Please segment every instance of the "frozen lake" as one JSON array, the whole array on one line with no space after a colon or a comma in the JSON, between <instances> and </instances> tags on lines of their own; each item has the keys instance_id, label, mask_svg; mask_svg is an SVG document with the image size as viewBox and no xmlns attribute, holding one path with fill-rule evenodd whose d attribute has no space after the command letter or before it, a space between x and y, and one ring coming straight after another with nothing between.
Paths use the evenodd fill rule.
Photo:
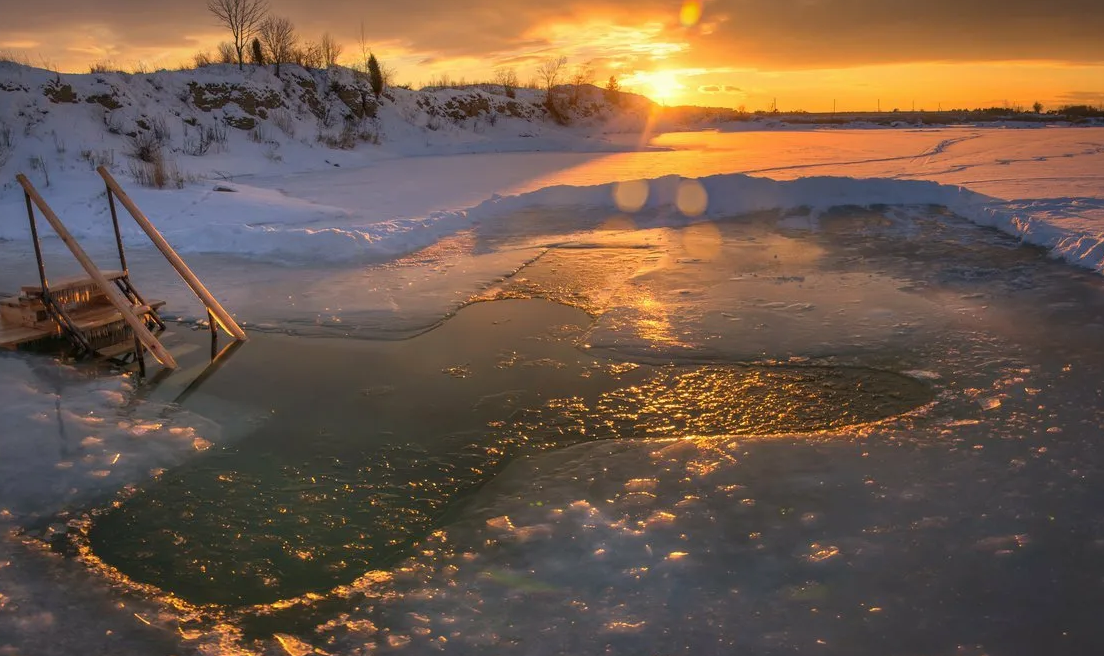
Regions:
<instances>
[{"instance_id":1,"label":"frozen lake","mask_svg":"<svg viewBox=\"0 0 1104 656\"><path fill-rule=\"evenodd\" d=\"M0 523L31 534L0 542L0 653L248 654L501 653L1011 654L1094 653L1104 636L1096 617L1104 579L1100 434L1104 424L1104 278L934 205L910 203L816 209L791 207L688 220L662 207L614 211L568 200L479 220L395 259L319 263L199 252L188 259L231 308L261 332L187 396L26 356L0 357L4 395L16 401L4 417ZM521 154L397 160L387 175L445 181L434 199L409 191L408 217L478 203L485 195L679 173L693 176L772 168L771 177L806 175L799 167L827 164L827 173L879 177L970 176L988 194L1015 203L1049 147L1056 186L1036 185L1031 201L1101 197L1100 173L1082 166L1093 132L1033 130L953 141L943 132L868 131L850 138L829 132L835 151L795 134L666 135L655 144L684 150L607 155ZM351 206L379 190L367 169L253 181L301 200ZM135 251L135 277L141 288L168 289L171 278L147 252ZM956 149L989 138L1025 155L1001 165ZM0 244L5 289L26 263L13 242ZM201 335L176 327L178 344L201 343Z\"/></svg>"}]
</instances>

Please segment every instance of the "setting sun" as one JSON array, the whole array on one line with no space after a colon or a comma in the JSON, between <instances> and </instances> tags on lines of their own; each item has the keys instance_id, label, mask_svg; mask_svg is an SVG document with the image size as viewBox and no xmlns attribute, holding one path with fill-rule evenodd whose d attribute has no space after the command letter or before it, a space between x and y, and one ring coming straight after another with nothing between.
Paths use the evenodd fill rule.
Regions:
<instances>
[{"instance_id":1,"label":"setting sun","mask_svg":"<svg viewBox=\"0 0 1104 656\"><path fill-rule=\"evenodd\" d=\"M638 72L624 81L626 87L635 89L653 100L662 104L667 104L682 94L686 87L680 83L673 71L654 71L652 72Z\"/></svg>"}]
</instances>

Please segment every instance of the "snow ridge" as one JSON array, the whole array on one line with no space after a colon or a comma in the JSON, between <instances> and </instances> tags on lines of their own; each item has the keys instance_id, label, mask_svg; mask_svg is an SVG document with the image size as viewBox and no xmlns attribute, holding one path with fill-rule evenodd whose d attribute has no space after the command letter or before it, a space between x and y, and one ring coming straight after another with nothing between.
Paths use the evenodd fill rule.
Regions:
<instances>
[{"instance_id":1,"label":"snow ridge","mask_svg":"<svg viewBox=\"0 0 1104 656\"><path fill-rule=\"evenodd\" d=\"M725 174L690 180L677 176L589 186L553 186L520 195L496 196L468 209L436 212L422 218L393 220L359 228L310 228L287 225L263 226L227 224L174 232L175 241L187 252L223 253L261 257L302 257L327 261L386 260L428 246L446 236L475 225L508 219L512 215L529 210L594 210L596 214L622 212L617 199L625 187L646 188L647 198L636 212L637 226L676 226L696 221L735 217L761 211L807 209L813 218L834 207L851 206L865 207L915 205L940 206L982 226L991 227L1048 250L1056 258L1104 274L1104 232L1080 232L1037 217L1045 205L1058 213L1080 204L1073 198L1026 204L1004 201L957 186L927 181L837 177L823 176L781 181L738 174ZM699 185L708 200L703 212L693 217L679 209L681 195Z\"/></svg>"}]
</instances>

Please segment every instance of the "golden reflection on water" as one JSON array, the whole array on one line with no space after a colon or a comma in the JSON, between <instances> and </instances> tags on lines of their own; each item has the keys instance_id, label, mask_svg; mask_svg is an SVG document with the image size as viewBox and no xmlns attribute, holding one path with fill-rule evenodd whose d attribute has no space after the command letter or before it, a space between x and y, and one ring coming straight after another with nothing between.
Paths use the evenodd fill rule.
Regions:
<instances>
[{"instance_id":1,"label":"golden reflection on water","mask_svg":"<svg viewBox=\"0 0 1104 656\"><path fill-rule=\"evenodd\" d=\"M638 317L635 322L635 330L638 336L657 346L689 346L676 336L674 330L667 307L653 295L648 288L639 287L634 295L626 296L622 299L627 307L636 310Z\"/></svg>"},{"instance_id":2,"label":"golden reflection on water","mask_svg":"<svg viewBox=\"0 0 1104 656\"><path fill-rule=\"evenodd\" d=\"M316 462L285 469L284 489L268 490L254 474L209 472L212 489L179 506L167 498L147 507L128 502L109 510L148 528L111 545L117 556L147 577L157 564L142 554L173 554L174 566L159 583L171 589L174 581L186 583L192 591L263 582L252 594L286 594L309 582L318 591L239 608L189 603L171 592L133 580L93 555L87 539L80 546L80 558L108 578L176 610L176 617L211 627L223 622L230 637L243 617L274 617L390 583L392 576L406 576L402 569L370 573L345 585L383 554L383 539L391 550L430 530L443 508L471 483L485 480L508 461L524 453L605 438L691 438L665 442L653 455L660 462L694 453L684 464L687 476L702 479L735 462L733 435L818 431L883 419L917 407L931 398L929 388L913 379L873 370L807 367L660 367L649 370L634 366L610 365L634 382L593 397L556 398L488 427L479 444L464 443L454 452L429 454L401 444L372 454L370 461L344 463L341 476ZM657 478L633 478L615 496L619 504L639 514L618 529L636 535L651 525L669 524L699 500L691 495L668 509L656 509ZM551 529L546 525L516 526L502 515L486 523L494 540L518 542L543 539ZM487 581L518 593L542 592L540 583L502 571L489 573ZM566 509L587 514L586 525L600 526L600 518L593 507L581 502ZM439 549L444 535L436 532L418 548L428 553ZM640 300L641 307L660 313L663 306L645 295ZM677 550L664 555L669 562L692 557ZM829 557L825 548L810 552L809 559ZM730 491L734 503L741 503L741 490ZM290 557L278 562L274 549ZM159 519L167 514L173 517L167 525Z\"/></svg>"}]
</instances>

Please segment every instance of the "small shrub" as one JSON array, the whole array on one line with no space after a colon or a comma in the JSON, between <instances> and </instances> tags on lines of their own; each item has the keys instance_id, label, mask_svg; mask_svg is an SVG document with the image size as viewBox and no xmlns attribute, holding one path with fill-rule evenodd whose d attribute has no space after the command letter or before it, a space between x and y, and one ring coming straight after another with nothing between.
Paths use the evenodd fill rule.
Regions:
<instances>
[{"instance_id":1,"label":"small shrub","mask_svg":"<svg viewBox=\"0 0 1104 656\"><path fill-rule=\"evenodd\" d=\"M115 72L118 70L114 63L109 60L102 60L89 65L89 74L103 74Z\"/></svg>"},{"instance_id":2,"label":"small shrub","mask_svg":"<svg viewBox=\"0 0 1104 656\"><path fill-rule=\"evenodd\" d=\"M262 144L268 142L267 134L264 130L263 126L259 125L250 131L249 136L250 140L255 143Z\"/></svg>"},{"instance_id":3,"label":"small shrub","mask_svg":"<svg viewBox=\"0 0 1104 656\"><path fill-rule=\"evenodd\" d=\"M216 152L221 151L221 147L228 141L228 130L224 125L214 124L216 125L197 128L194 135L190 134L185 125L185 135L183 147L183 152L188 155L195 156L202 156L208 153L213 146Z\"/></svg>"},{"instance_id":4,"label":"small shrub","mask_svg":"<svg viewBox=\"0 0 1104 656\"><path fill-rule=\"evenodd\" d=\"M153 131L146 131L140 130L133 135L135 136L128 137L129 145L129 156L145 163L152 163L161 158L162 143L157 138Z\"/></svg>"},{"instance_id":5,"label":"small shrub","mask_svg":"<svg viewBox=\"0 0 1104 656\"><path fill-rule=\"evenodd\" d=\"M82 149L80 152L81 159L89 164L90 170L94 170L100 166L105 166L109 168L113 167L114 163L114 150L104 150Z\"/></svg>"},{"instance_id":6,"label":"small shrub","mask_svg":"<svg viewBox=\"0 0 1104 656\"><path fill-rule=\"evenodd\" d=\"M6 124L0 123L0 166L4 165L10 157L14 148L14 137L12 128Z\"/></svg>"},{"instance_id":7,"label":"small shrub","mask_svg":"<svg viewBox=\"0 0 1104 656\"><path fill-rule=\"evenodd\" d=\"M234 44L227 42L220 42L217 47L217 61L221 64L233 64L237 62L237 54Z\"/></svg>"},{"instance_id":8,"label":"small shrub","mask_svg":"<svg viewBox=\"0 0 1104 656\"><path fill-rule=\"evenodd\" d=\"M103 121L105 129L108 133L118 135L122 133L121 125L117 116L110 110L105 110L103 116Z\"/></svg>"},{"instance_id":9,"label":"small shrub","mask_svg":"<svg viewBox=\"0 0 1104 656\"><path fill-rule=\"evenodd\" d=\"M212 144L210 140L206 138L205 131L201 128L197 129L195 134L191 134L185 127L185 132L182 150L185 154L193 156L204 156L210 149Z\"/></svg>"},{"instance_id":10,"label":"small shrub","mask_svg":"<svg viewBox=\"0 0 1104 656\"><path fill-rule=\"evenodd\" d=\"M204 156L210 149L211 143L205 139L202 130L196 136L186 135L183 143L182 150L186 155L195 156Z\"/></svg>"},{"instance_id":11,"label":"small shrub","mask_svg":"<svg viewBox=\"0 0 1104 656\"><path fill-rule=\"evenodd\" d=\"M29 159L29 165L32 170L36 171L40 171L43 173L45 180L45 186L50 187L50 180L47 167L44 159L40 156L35 156L30 158Z\"/></svg>"},{"instance_id":12,"label":"small shrub","mask_svg":"<svg viewBox=\"0 0 1104 656\"><path fill-rule=\"evenodd\" d=\"M228 139L228 128L224 125L217 124L207 127L205 130L207 137L212 143L223 145L227 143Z\"/></svg>"},{"instance_id":13,"label":"small shrub","mask_svg":"<svg viewBox=\"0 0 1104 656\"><path fill-rule=\"evenodd\" d=\"M162 145L167 144L171 138L171 132L163 115L159 115L150 119L150 129L153 134L155 139Z\"/></svg>"},{"instance_id":14,"label":"small shrub","mask_svg":"<svg viewBox=\"0 0 1104 656\"><path fill-rule=\"evenodd\" d=\"M368 122L355 119L349 119L340 133L336 135L323 132L319 132L318 141L330 148L346 150L354 149L358 143L371 143L376 145L380 143L378 131Z\"/></svg>"},{"instance_id":15,"label":"small shrub","mask_svg":"<svg viewBox=\"0 0 1104 656\"><path fill-rule=\"evenodd\" d=\"M350 150L356 147L356 138L355 131L351 131L347 127L336 135L320 132L318 138L319 142L332 149Z\"/></svg>"},{"instance_id":16,"label":"small shrub","mask_svg":"<svg viewBox=\"0 0 1104 656\"><path fill-rule=\"evenodd\" d=\"M56 131L51 131L55 147L56 152L60 155L66 153L66 145L64 140L58 135Z\"/></svg>"},{"instance_id":17,"label":"small shrub","mask_svg":"<svg viewBox=\"0 0 1104 656\"><path fill-rule=\"evenodd\" d=\"M173 162L167 160L159 154L153 161L149 162L131 160L129 167L131 175L138 184L146 187L159 189L170 188L182 189L186 183L186 179Z\"/></svg>"},{"instance_id":18,"label":"small shrub","mask_svg":"<svg viewBox=\"0 0 1104 656\"><path fill-rule=\"evenodd\" d=\"M4 50L0 50L0 63L8 63L17 64L29 67L33 66L33 65L28 55L24 53L16 53L15 51L6 49Z\"/></svg>"},{"instance_id":19,"label":"small shrub","mask_svg":"<svg viewBox=\"0 0 1104 656\"><path fill-rule=\"evenodd\" d=\"M336 118L335 113L329 105L323 104L317 116L317 120L320 132L330 129L336 124Z\"/></svg>"},{"instance_id":20,"label":"small shrub","mask_svg":"<svg viewBox=\"0 0 1104 656\"><path fill-rule=\"evenodd\" d=\"M419 113L417 108L405 105L399 107L400 115L403 120L411 125L417 125L419 121Z\"/></svg>"},{"instance_id":21,"label":"small shrub","mask_svg":"<svg viewBox=\"0 0 1104 656\"><path fill-rule=\"evenodd\" d=\"M562 101L558 98L551 98L544 103L544 107L547 109L550 116L558 125L565 126L570 125L570 118L566 108L562 106Z\"/></svg>"},{"instance_id":22,"label":"small shrub","mask_svg":"<svg viewBox=\"0 0 1104 656\"><path fill-rule=\"evenodd\" d=\"M270 113L270 121L287 136L291 138L295 138L295 130L294 119L290 112L278 108Z\"/></svg>"}]
</instances>

